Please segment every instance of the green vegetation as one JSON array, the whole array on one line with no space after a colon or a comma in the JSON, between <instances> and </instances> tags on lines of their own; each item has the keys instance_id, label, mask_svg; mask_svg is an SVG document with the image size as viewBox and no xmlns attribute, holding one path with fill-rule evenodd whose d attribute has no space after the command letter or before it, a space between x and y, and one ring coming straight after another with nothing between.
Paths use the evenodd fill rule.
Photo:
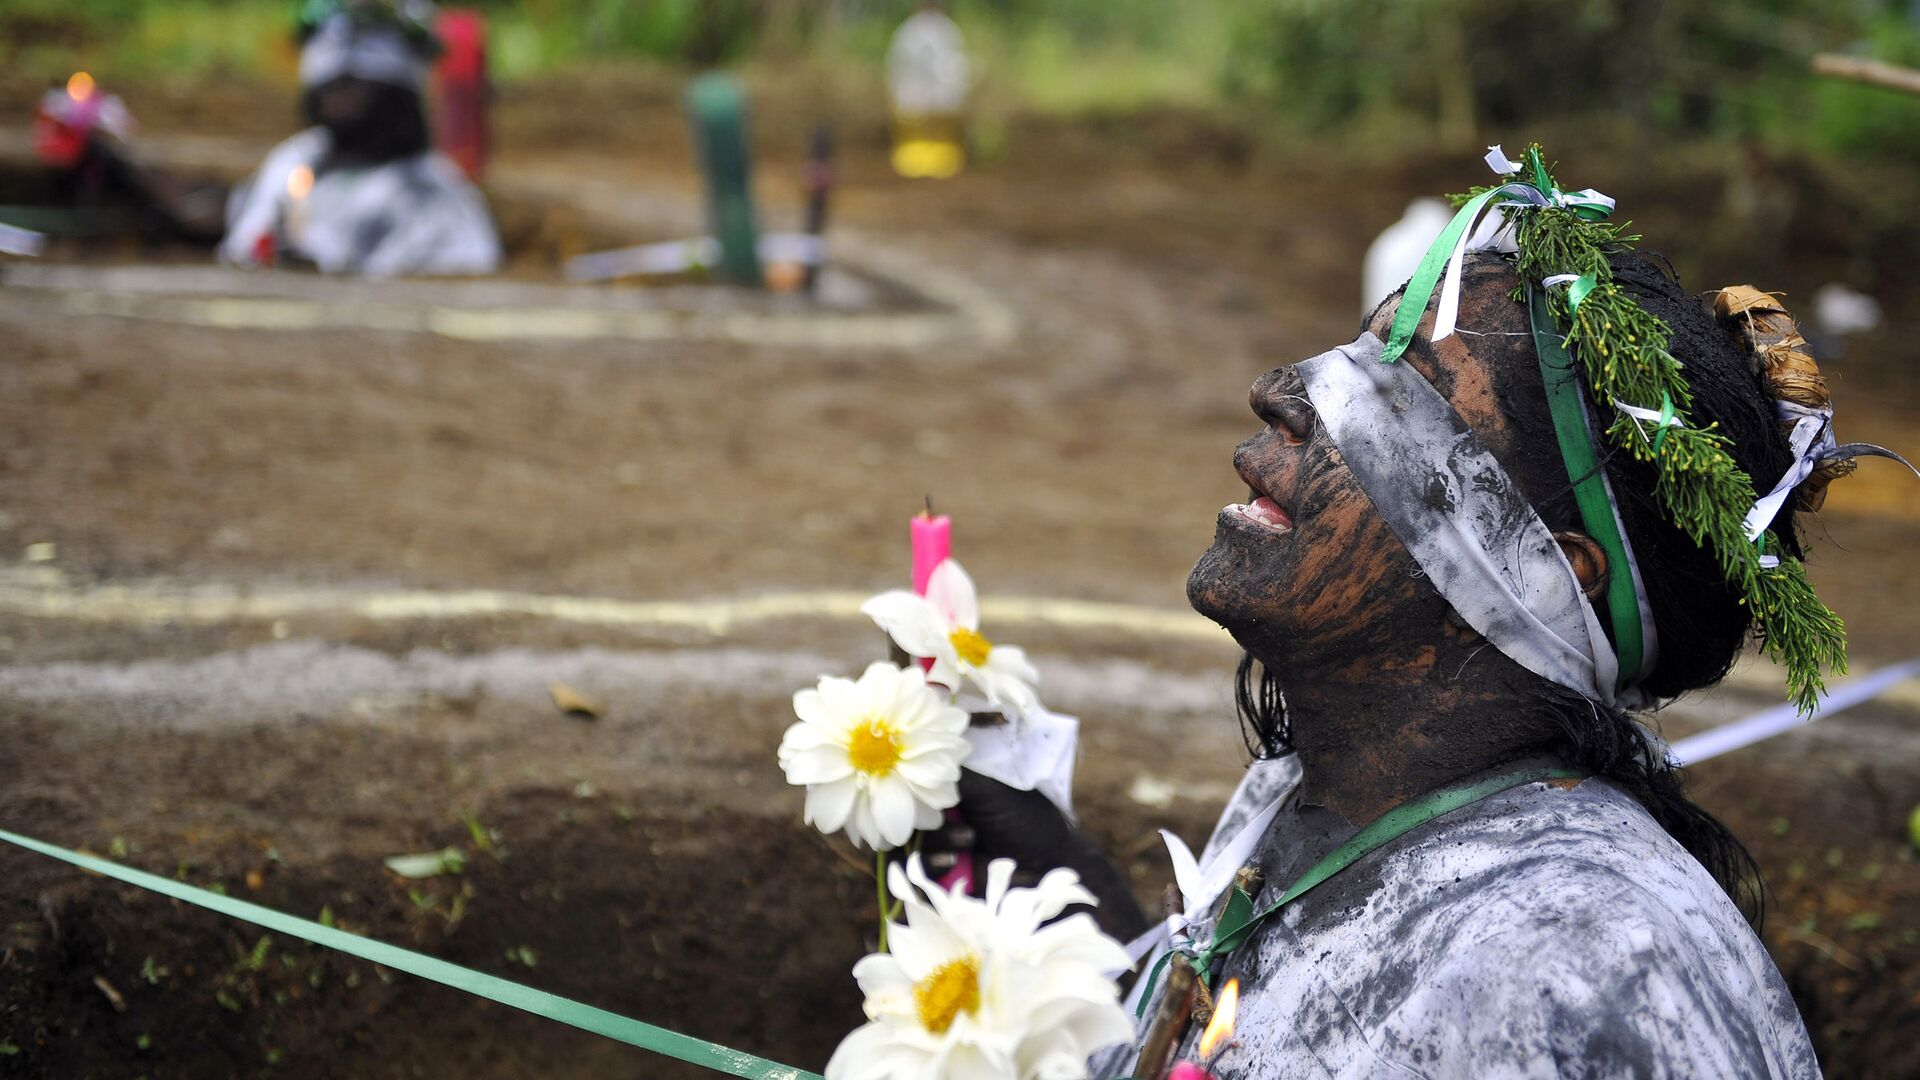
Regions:
<instances>
[{"instance_id":1,"label":"green vegetation","mask_svg":"<svg viewBox=\"0 0 1920 1080\"><path fill-rule=\"evenodd\" d=\"M1421 137L1454 145L1476 132L1600 115L1658 135L1745 138L1833 153L1920 160L1920 101L1893 92L1811 76L1807 60L1816 51L1843 51L1909 65L1920 65L1920 24L1907 0L1575 0L1548 6L1505 0L954 0L948 6L967 34L984 96L1003 110L1069 114L1175 107L1213 110L1258 130L1310 135L1333 131L1385 141ZM717 63L780 64L783 71L878 73L890 33L917 0L474 0L489 18L494 71L506 83L556 72L629 65L688 68ZM239 75L288 79L293 71L292 0L0 0L0 62L14 72L51 80L83 65L114 78Z\"/></svg>"}]
</instances>

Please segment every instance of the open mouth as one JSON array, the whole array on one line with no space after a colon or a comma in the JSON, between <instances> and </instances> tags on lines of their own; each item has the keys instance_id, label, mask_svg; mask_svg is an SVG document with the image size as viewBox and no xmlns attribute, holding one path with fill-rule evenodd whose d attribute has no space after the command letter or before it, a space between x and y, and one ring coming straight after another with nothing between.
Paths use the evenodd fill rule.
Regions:
<instances>
[{"instance_id":1,"label":"open mouth","mask_svg":"<svg viewBox=\"0 0 1920 1080\"><path fill-rule=\"evenodd\" d=\"M1243 504L1229 504L1222 513L1230 514L1261 528L1277 533L1290 533L1293 528L1293 521L1286 511L1270 498L1250 489L1248 502Z\"/></svg>"}]
</instances>

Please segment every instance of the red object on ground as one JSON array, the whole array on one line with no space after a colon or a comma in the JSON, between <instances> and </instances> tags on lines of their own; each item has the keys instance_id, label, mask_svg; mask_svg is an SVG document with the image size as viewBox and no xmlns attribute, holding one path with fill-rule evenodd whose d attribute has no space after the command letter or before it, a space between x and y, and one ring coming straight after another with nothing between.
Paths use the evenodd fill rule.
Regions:
<instances>
[{"instance_id":1,"label":"red object on ground","mask_svg":"<svg viewBox=\"0 0 1920 1080\"><path fill-rule=\"evenodd\" d=\"M1167 1080L1215 1080L1212 1075L1194 1063L1182 1061L1175 1064L1168 1074Z\"/></svg>"},{"instance_id":2,"label":"red object on ground","mask_svg":"<svg viewBox=\"0 0 1920 1080\"><path fill-rule=\"evenodd\" d=\"M487 76L485 19L480 12L469 9L445 9L438 18L434 29L444 49L434 70L438 101L436 132L438 146L473 179L480 179L490 154L489 104L491 92Z\"/></svg>"}]
</instances>

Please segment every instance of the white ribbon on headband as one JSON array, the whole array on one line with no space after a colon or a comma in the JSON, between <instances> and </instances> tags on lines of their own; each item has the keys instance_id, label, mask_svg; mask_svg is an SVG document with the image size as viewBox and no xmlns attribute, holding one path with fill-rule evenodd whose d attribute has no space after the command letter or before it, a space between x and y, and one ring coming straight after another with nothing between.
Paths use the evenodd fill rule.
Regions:
<instances>
[{"instance_id":1,"label":"white ribbon on headband","mask_svg":"<svg viewBox=\"0 0 1920 1080\"><path fill-rule=\"evenodd\" d=\"M1653 423L1666 427L1686 427L1684 423L1678 416L1666 415L1663 420L1663 415L1659 410L1647 409L1613 398L1612 403L1616 410L1639 421Z\"/></svg>"},{"instance_id":2,"label":"white ribbon on headband","mask_svg":"<svg viewBox=\"0 0 1920 1080\"><path fill-rule=\"evenodd\" d=\"M1604 215L1612 212L1616 204L1614 199L1592 188L1570 193L1555 190L1548 196L1530 184L1513 181L1502 186L1499 197L1488 201L1461 232L1450 257L1443 282L1431 340L1437 342L1451 336L1456 331L1460 288L1460 277L1465 255L1470 251L1493 249L1514 251L1510 223L1504 220L1488 229L1483 220L1488 212L1511 206L1554 206L1572 210L1592 210ZM1490 146L1485 161L1496 174L1506 177L1519 173L1523 167L1505 156L1501 145Z\"/></svg>"},{"instance_id":3,"label":"white ribbon on headband","mask_svg":"<svg viewBox=\"0 0 1920 1080\"><path fill-rule=\"evenodd\" d=\"M1805 480L1825 458L1837 456L1838 447L1832 431L1832 407L1811 409L1792 402L1775 399L1776 415L1782 420L1794 420L1794 426L1789 435L1789 445L1795 460L1772 489L1757 500L1743 521L1747 540L1754 543L1766 531L1796 486ZM1777 556L1763 555L1760 560L1762 568L1770 569L1780 564Z\"/></svg>"},{"instance_id":4,"label":"white ribbon on headband","mask_svg":"<svg viewBox=\"0 0 1920 1080\"><path fill-rule=\"evenodd\" d=\"M1442 596L1464 620L1506 656L1535 674L1604 704L1638 705L1636 690L1616 695L1617 660L1590 602L1556 540L1502 466L1441 394L1410 364L1381 364L1382 343L1369 332L1352 343L1296 365L1314 408L1355 479Z\"/></svg>"}]
</instances>

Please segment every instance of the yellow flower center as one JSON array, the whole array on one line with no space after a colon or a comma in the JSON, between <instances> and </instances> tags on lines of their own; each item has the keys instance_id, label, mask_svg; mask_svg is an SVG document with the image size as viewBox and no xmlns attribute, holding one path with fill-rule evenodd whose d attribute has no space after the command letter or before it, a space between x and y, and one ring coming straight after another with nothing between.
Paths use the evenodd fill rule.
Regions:
<instances>
[{"instance_id":1,"label":"yellow flower center","mask_svg":"<svg viewBox=\"0 0 1920 1080\"><path fill-rule=\"evenodd\" d=\"M855 770L872 775L885 775L891 773L902 756L899 733L890 723L880 718L869 718L851 730L848 748L849 759Z\"/></svg>"},{"instance_id":2,"label":"yellow flower center","mask_svg":"<svg viewBox=\"0 0 1920 1080\"><path fill-rule=\"evenodd\" d=\"M947 963L916 983L912 990L919 1019L925 1029L934 1034L944 1034L960 1013L972 1014L978 1010L980 1000L978 963L974 957L968 956Z\"/></svg>"},{"instance_id":3,"label":"yellow flower center","mask_svg":"<svg viewBox=\"0 0 1920 1080\"><path fill-rule=\"evenodd\" d=\"M979 667L985 663L993 647L992 643L975 631L964 627L957 627L950 635L950 640L960 660L974 667Z\"/></svg>"}]
</instances>

